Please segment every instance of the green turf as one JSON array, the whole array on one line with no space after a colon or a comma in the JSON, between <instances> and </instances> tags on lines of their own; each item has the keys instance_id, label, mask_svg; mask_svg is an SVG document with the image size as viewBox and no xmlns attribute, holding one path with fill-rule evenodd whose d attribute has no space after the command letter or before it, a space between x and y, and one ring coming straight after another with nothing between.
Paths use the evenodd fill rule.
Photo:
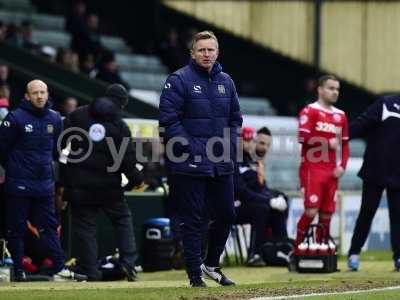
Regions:
<instances>
[{"instance_id":1,"label":"green turf","mask_svg":"<svg viewBox=\"0 0 400 300\"><path fill-rule=\"evenodd\" d=\"M384 251L378 250L379 251L374 251L362 252L361 255L361 260L364 261L388 261L392 259L392 253L388 251ZM340 261L347 261L347 255L341 255L338 257Z\"/></svg>"},{"instance_id":2,"label":"green turf","mask_svg":"<svg viewBox=\"0 0 400 300\"><path fill-rule=\"evenodd\" d=\"M188 284L185 273L181 271L172 271L140 274L140 281L132 283L123 281L119 282L97 283L56 282L44 283L0 283L0 300L13 299L29 300L34 299L53 299L62 300L66 299L77 300L105 299L109 300L126 299L150 300L155 299L182 300L213 300L246 299L264 296L306 294L312 292L329 292L376 287L400 285L400 273L393 271L393 264L391 260L384 261L380 260L362 260L361 272L346 272L345 262L341 260L339 267L343 271L331 274L304 274L290 273L284 268L254 268L236 267L223 269L228 275L238 283L237 287L229 288L218 287L214 282L206 281L210 288L201 290L188 288ZM368 299L366 294L362 294L363 300ZM360 298L350 298L356 295L349 295L350 299L362 299ZM389 298L393 294L388 292Z\"/></svg>"},{"instance_id":3,"label":"green turf","mask_svg":"<svg viewBox=\"0 0 400 300\"><path fill-rule=\"evenodd\" d=\"M357 300L398 300L400 297L400 290L394 290L390 291L379 291L367 293L365 292L354 294L347 294L327 296L306 297L302 298L298 298L296 299L303 300Z\"/></svg>"}]
</instances>

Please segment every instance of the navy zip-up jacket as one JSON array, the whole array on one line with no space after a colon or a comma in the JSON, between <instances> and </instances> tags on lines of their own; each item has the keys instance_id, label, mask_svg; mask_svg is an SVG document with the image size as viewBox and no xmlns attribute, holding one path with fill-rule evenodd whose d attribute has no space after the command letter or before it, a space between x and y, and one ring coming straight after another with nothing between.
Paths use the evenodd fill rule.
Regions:
<instances>
[{"instance_id":1,"label":"navy zip-up jacket","mask_svg":"<svg viewBox=\"0 0 400 300\"><path fill-rule=\"evenodd\" d=\"M242 120L238 98L234 84L230 76L222 71L221 65L216 62L210 73L196 64L192 59L189 64L170 75L167 79L160 98L159 113L159 124L163 141L167 145L166 150L167 156L166 163L168 170L171 174L181 174L195 176L211 176L233 174L236 155L238 131L242 124ZM225 140L225 149L230 148L230 151L223 151L223 142L218 142L207 152L206 145L210 138L224 136L224 129L229 133L230 139ZM184 158L185 153L188 158L181 161L172 160L170 154L171 150L176 157ZM175 140L179 140L172 149L168 145ZM217 162L213 161L211 154L222 159ZM221 158L225 153L225 159Z\"/></svg>"},{"instance_id":2,"label":"navy zip-up jacket","mask_svg":"<svg viewBox=\"0 0 400 300\"><path fill-rule=\"evenodd\" d=\"M358 174L364 181L373 183L380 186L396 189L400 189L400 95L392 95L382 97L377 100L363 113L350 124L349 130L350 138L366 137L367 141L363 164Z\"/></svg>"},{"instance_id":3,"label":"navy zip-up jacket","mask_svg":"<svg viewBox=\"0 0 400 300\"><path fill-rule=\"evenodd\" d=\"M244 203L249 203L254 202L256 203L269 205L269 200L272 198L268 187L265 182L263 187L258 181L257 166L257 162L252 159L249 153L245 152L243 154L243 161L237 163L236 173L237 199Z\"/></svg>"},{"instance_id":4,"label":"navy zip-up jacket","mask_svg":"<svg viewBox=\"0 0 400 300\"><path fill-rule=\"evenodd\" d=\"M61 116L56 112L49 109L50 106L48 101L45 108L39 109L33 106L30 101L22 100L20 106L15 110L10 112L3 121L0 127L0 164L4 167L6 174L5 190L7 194L18 196L39 197L50 196L54 194L54 179L53 158L57 151L57 141L59 136L63 129Z\"/></svg>"}]
</instances>

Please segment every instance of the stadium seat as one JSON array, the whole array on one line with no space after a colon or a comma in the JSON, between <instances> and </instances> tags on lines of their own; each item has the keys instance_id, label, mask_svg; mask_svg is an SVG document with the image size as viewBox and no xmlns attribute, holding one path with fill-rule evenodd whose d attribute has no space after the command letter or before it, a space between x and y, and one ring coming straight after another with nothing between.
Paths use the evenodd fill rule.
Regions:
<instances>
[{"instance_id":1,"label":"stadium seat","mask_svg":"<svg viewBox=\"0 0 400 300\"><path fill-rule=\"evenodd\" d=\"M163 74L140 73L134 72L121 72L121 75L124 80L133 88L139 88L144 89L155 90L160 91L164 85L165 80L167 75Z\"/></svg>"},{"instance_id":2,"label":"stadium seat","mask_svg":"<svg viewBox=\"0 0 400 300\"><path fill-rule=\"evenodd\" d=\"M253 232L252 232L250 224L236 224L232 226L230 234L224 251L226 263L227 265L231 265L230 259L229 255L233 254L235 261L235 265L240 265L244 264L247 259L249 254L252 250L254 239Z\"/></svg>"},{"instance_id":3,"label":"stadium seat","mask_svg":"<svg viewBox=\"0 0 400 300\"><path fill-rule=\"evenodd\" d=\"M65 19L63 17L55 16L44 14L35 14L17 11L1 10L0 13L0 20L4 21L8 23L13 23L17 25L21 23L22 21L27 20L31 21L33 25L34 29L39 29L60 31L64 30Z\"/></svg>"},{"instance_id":4,"label":"stadium seat","mask_svg":"<svg viewBox=\"0 0 400 300\"><path fill-rule=\"evenodd\" d=\"M123 39L119 37L108 36L102 35L101 38L101 42L104 46L105 47L115 52L124 53L128 53L130 52L130 48L128 47Z\"/></svg>"},{"instance_id":5,"label":"stadium seat","mask_svg":"<svg viewBox=\"0 0 400 300\"><path fill-rule=\"evenodd\" d=\"M29 0L0 0L0 8L6 10L17 11L32 12L30 13L35 12L35 7L31 5L31 1Z\"/></svg>"},{"instance_id":6,"label":"stadium seat","mask_svg":"<svg viewBox=\"0 0 400 300\"><path fill-rule=\"evenodd\" d=\"M241 109L243 114L254 115L274 115L277 113L276 112L272 107L268 99L264 98L250 97L240 97L240 101Z\"/></svg>"},{"instance_id":7,"label":"stadium seat","mask_svg":"<svg viewBox=\"0 0 400 300\"><path fill-rule=\"evenodd\" d=\"M67 48L69 47L71 38L69 34L60 31L34 30L33 33L33 39L39 43L43 45L47 45L52 46L57 48L59 47L63 47Z\"/></svg>"},{"instance_id":8,"label":"stadium seat","mask_svg":"<svg viewBox=\"0 0 400 300\"><path fill-rule=\"evenodd\" d=\"M44 14L32 14L30 19L35 29L40 29L56 31L64 31L65 24L65 20L63 17L55 16Z\"/></svg>"},{"instance_id":9,"label":"stadium seat","mask_svg":"<svg viewBox=\"0 0 400 300\"><path fill-rule=\"evenodd\" d=\"M119 67L121 71L128 71L162 73L166 74L167 70L158 57L149 55L129 54L117 53L116 58Z\"/></svg>"}]
</instances>

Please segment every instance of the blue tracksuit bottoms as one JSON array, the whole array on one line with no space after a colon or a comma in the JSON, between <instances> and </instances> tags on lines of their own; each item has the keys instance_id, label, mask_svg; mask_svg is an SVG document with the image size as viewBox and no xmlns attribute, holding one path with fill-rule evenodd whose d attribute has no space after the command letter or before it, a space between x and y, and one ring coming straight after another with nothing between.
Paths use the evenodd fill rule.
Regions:
<instances>
[{"instance_id":1,"label":"blue tracksuit bottoms","mask_svg":"<svg viewBox=\"0 0 400 300\"><path fill-rule=\"evenodd\" d=\"M212 177L198 177L183 175L173 175L171 179L171 184L173 185L175 201L177 201L178 215L181 230L186 266L189 277L197 276L201 276L200 266L203 262L208 266L217 267L219 264L219 260L225 246L231 227L235 220L233 175L227 175ZM202 252L203 232L206 222L209 222L207 238L208 244L206 258L202 260Z\"/></svg>"},{"instance_id":2,"label":"blue tracksuit bottoms","mask_svg":"<svg viewBox=\"0 0 400 300\"><path fill-rule=\"evenodd\" d=\"M54 273L60 271L64 266L65 256L61 246L59 237L57 235L57 230L58 222L55 211L54 196L40 197L25 197L6 195L7 225L7 236L8 244L14 263L14 272L17 274L22 272L22 258L24 254L24 239L27 228L27 219L37 227L44 247L47 247L54 264Z\"/></svg>"}]
</instances>

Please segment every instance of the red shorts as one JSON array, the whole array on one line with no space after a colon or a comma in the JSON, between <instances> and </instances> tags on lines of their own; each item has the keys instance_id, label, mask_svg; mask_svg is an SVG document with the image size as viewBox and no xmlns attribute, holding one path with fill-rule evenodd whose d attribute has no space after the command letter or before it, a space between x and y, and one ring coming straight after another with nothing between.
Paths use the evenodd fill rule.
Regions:
<instances>
[{"instance_id":1,"label":"red shorts","mask_svg":"<svg viewBox=\"0 0 400 300\"><path fill-rule=\"evenodd\" d=\"M300 182L301 188L304 193L304 208L316 208L320 211L328 213L334 213L336 209L336 193L338 186L338 179L333 176L333 169L311 168L303 166L300 169Z\"/></svg>"}]
</instances>

